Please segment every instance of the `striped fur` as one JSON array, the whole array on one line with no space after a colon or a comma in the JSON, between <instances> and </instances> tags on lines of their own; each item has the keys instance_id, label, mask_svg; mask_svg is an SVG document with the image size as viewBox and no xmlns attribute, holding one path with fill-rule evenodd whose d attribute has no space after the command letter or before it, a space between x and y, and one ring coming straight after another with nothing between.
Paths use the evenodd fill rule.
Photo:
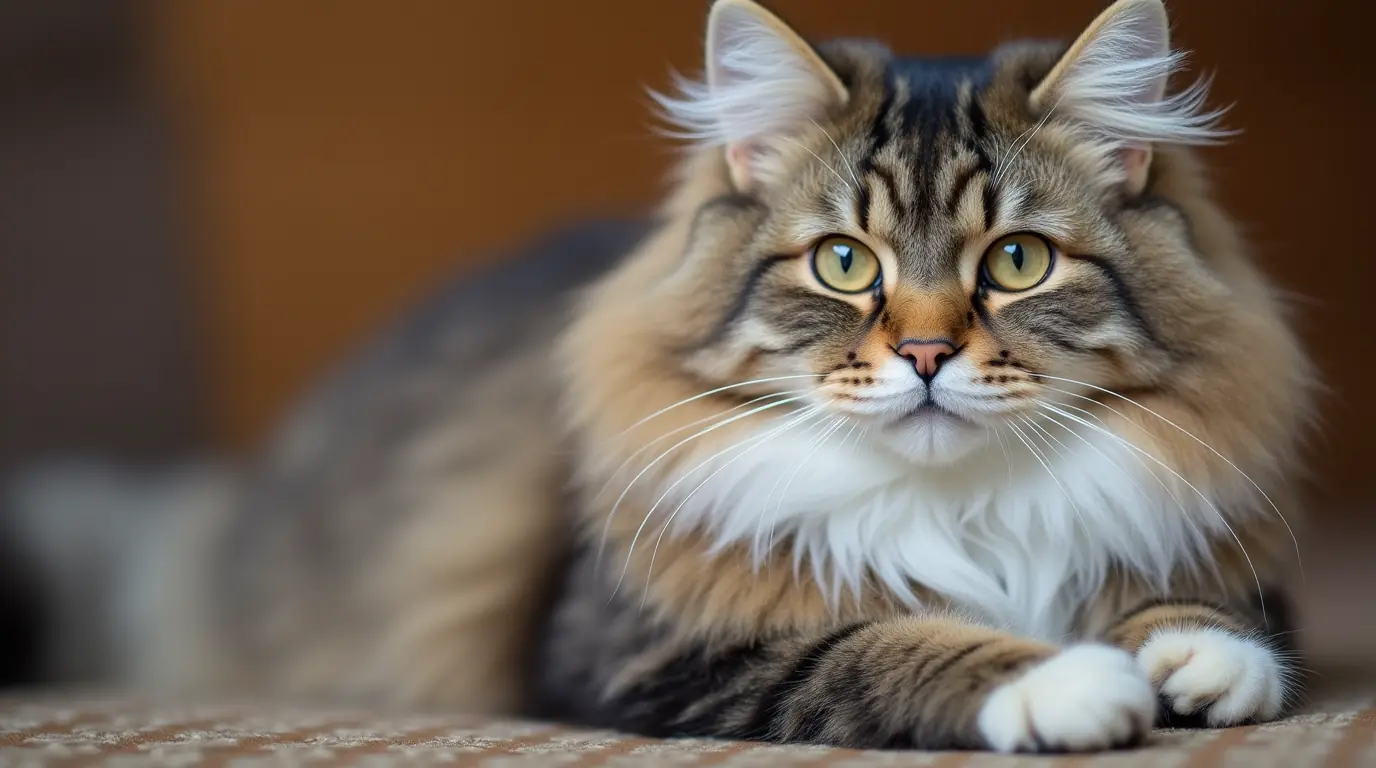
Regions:
<instances>
[{"instance_id":1,"label":"striped fur","mask_svg":"<svg viewBox=\"0 0 1376 768\"><path fill-rule=\"evenodd\" d=\"M660 101L689 141L672 193L650 227L572 232L517 267L459 288L352 366L298 415L233 504L150 535L134 591L147 612L122 664L170 685L539 714L633 731L879 747L1086 751L1140 742L1154 721L1222 726L1276 716L1300 696L1283 595L1295 555L1286 521L1314 374L1280 303L1212 195L1192 145L1220 137L1198 87L1170 94L1165 81L1176 65L1159 0L1119 0L1072 46L1016 42L981 58L933 60L896 56L877 43L839 40L815 48L749 0L717 0L709 19L707 80ZM987 262L1013 234L1049 244L1048 272L1017 291L996 282ZM842 293L814 265L822 239L840 236L880 265L872 286ZM928 368L908 349L943 349ZM1139 74L1143 87L1112 92Z\"/></svg>"},{"instance_id":2,"label":"striped fur","mask_svg":"<svg viewBox=\"0 0 1376 768\"><path fill-rule=\"evenodd\" d=\"M644 620L634 599L621 598L591 606L579 597L566 601L546 633L560 662L541 665L550 675L541 684L552 692L545 715L578 720L596 713L591 722L662 736L710 736L892 748L978 748L986 745L976 732L980 701L991 691L1056 653L1055 647L982 627L960 618L895 614L883 618L857 619L767 635L705 640L686 638ZM606 593L605 582L599 590L594 557L585 553L577 567L582 574L574 589Z\"/></svg>"}]
</instances>

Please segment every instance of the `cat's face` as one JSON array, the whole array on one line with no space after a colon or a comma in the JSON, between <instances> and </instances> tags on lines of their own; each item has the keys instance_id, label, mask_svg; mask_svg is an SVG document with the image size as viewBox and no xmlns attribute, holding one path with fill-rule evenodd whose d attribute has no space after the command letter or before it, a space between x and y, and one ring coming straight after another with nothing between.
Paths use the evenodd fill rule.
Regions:
<instances>
[{"instance_id":1,"label":"cat's face","mask_svg":"<svg viewBox=\"0 0 1376 768\"><path fill-rule=\"evenodd\" d=\"M725 444L768 435L755 455L827 435L829 424L914 466L942 467L1007 449L1056 464L1057 453L1081 456L1086 433L1145 446L1176 471L1215 472L1214 463L1174 466L1204 444L1268 470L1290 450L1308 407L1309 365L1278 304L1214 200L1190 146L1222 138L1199 85L1170 94L1166 83L1180 59L1170 48L1163 6L1156 0L1118 0L1070 46L1027 43L1002 47L983 59L934 61L898 57L876 43L840 41L815 49L750 0L716 0L709 22L707 76L659 102L690 146L660 231L589 296L564 344L572 422L607 456L633 454L685 433L684 451L665 451L661 471L693 459L710 468ZM1175 417L1173 426L1135 404L1124 413L1112 410L1116 395L1147 400ZM1109 431L1104 416L1126 420Z\"/></svg>"},{"instance_id":2,"label":"cat's face","mask_svg":"<svg viewBox=\"0 0 1376 768\"><path fill-rule=\"evenodd\" d=\"M1039 119L1033 106L1038 84L1045 82L1061 50L1039 46L1004 49L986 61L942 62L898 60L873 47L841 44L822 49L827 68L844 85L845 101L809 117L789 134L739 142L725 151L738 194L715 199L698 212L678 279L694 285L676 311L719 319L706 333L685 339L687 365L707 378L741 380L816 374L817 379L789 378L760 385L807 395L805 401L851 418L897 452L921 464L949 464L996 436L1047 444L1045 402L1077 414L1075 397L1088 385L1127 390L1149 387L1176 356L1187 355L1211 319L1210 300L1227 289L1201 265L1184 219L1175 208L1146 193L1131 143L1097 141L1081 125Z\"/></svg>"}]
</instances>

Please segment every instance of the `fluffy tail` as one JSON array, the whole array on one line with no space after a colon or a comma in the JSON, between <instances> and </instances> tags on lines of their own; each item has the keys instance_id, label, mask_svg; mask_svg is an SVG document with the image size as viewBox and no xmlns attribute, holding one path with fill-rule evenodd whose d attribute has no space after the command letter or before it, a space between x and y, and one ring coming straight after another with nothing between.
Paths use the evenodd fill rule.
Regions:
<instances>
[{"instance_id":1,"label":"fluffy tail","mask_svg":"<svg viewBox=\"0 0 1376 768\"><path fill-rule=\"evenodd\" d=\"M148 583L177 544L172 533L189 517L213 514L229 503L237 481L231 469L212 463L196 463L149 473L91 463L75 462L45 465L13 474L0 489L0 615L21 617L0 633L0 684L121 682L129 673L129 661L144 641L150 612Z\"/></svg>"}]
</instances>

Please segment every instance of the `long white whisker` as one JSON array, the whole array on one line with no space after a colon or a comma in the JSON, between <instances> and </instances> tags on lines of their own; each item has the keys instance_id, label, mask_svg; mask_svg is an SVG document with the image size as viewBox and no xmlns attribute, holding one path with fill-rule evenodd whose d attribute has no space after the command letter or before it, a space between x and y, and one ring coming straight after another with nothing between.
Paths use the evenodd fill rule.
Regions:
<instances>
[{"instance_id":1,"label":"long white whisker","mask_svg":"<svg viewBox=\"0 0 1376 768\"><path fill-rule=\"evenodd\" d=\"M646 572L646 593L642 595L642 607L652 579L653 570L658 550L665 534L680 511L694 495L716 476L732 464L773 438L799 425L822 410L820 406L816 406L791 419L783 425L767 432L753 441L745 450L728 460L709 474L690 491L675 507L660 528ZM708 462L705 461L684 475L690 476ZM628 562L632 553L628 551ZM748 440L741 443L751 442Z\"/></svg>"},{"instance_id":2,"label":"long white whisker","mask_svg":"<svg viewBox=\"0 0 1376 768\"><path fill-rule=\"evenodd\" d=\"M1042 403L1041 405L1061 415L1097 430L1131 450L1140 454L1169 472L1193 491L1209 508L1218 518L1234 540L1247 563L1256 583L1263 621L1267 619L1264 601L1264 595L1258 574L1247 551L1240 538L1216 505L1192 483L1175 470L1150 453L1138 447L1107 430L1100 429L1077 417L1052 405Z\"/></svg>"},{"instance_id":3,"label":"long white whisker","mask_svg":"<svg viewBox=\"0 0 1376 768\"><path fill-rule=\"evenodd\" d=\"M728 452L740 447L744 441L740 441L716 452L711 455L668 485L651 506L638 527L628 547L626 562L616 586L612 592L612 597L615 596L629 568L634 549L639 537L659 506L674 489L699 469Z\"/></svg>"},{"instance_id":4,"label":"long white whisker","mask_svg":"<svg viewBox=\"0 0 1376 768\"><path fill-rule=\"evenodd\" d=\"M1227 457L1197 436L1156 411L1130 398L1113 391L1084 382L1038 373L1041 378L1065 382L1089 388L1118 398L1132 404L1169 425L1192 439L1207 449L1247 480L1263 497L1276 513L1286 527L1294 546L1302 579L1305 578L1301 554L1297 538L1288 521L1275 503L1257 482ZM1073 395L1078 394L1052 387L1047 388ZM1085 398L1097 403L1091 398Z\"/></svg>"},{"instance_id":5,"label":"long white whisker","mask_svg":"<svg viewBox=\"0 0 1376 768\"><path fill-rule=\"evenodd\" d=\"M1059 426L1068 433L1078 439L1112 466L1140 492L1144 498L1150 499L1150 496L1135 478L1090 441L1050 414L1038 411L1035 415L1040 416Z\"/></svg>"},{"instance_id":6,"label":"long white whisker","mask_svg":"<svg viewBox=\"0 0 1376 768\"><path fill-rule=\"evenodd\" d=\"M1129 452L1128 455L1154 479L1178 506L1181 511L1193 525L1193 520L1186 511L1183 503L1172 488L1162 480L1155 470L1146 464L1137 453ZM1101 432L1108 429L1107 423L1098 415L1087 409L1061 402L1058 407L1072 409L1099 423L1102 429L1090 426ZM1094 403L1113 410L1111 407L1089 398L1085 398ZM1049 405L1043 401L1033 401L1039 405ZM1044 417L1053 418L1046 414L1041 413Z\"/></svg>"},{"instance_id":7,"label":"long white whisker","mask_svg":"<svg viewBox=\"0 0 1376 768\"><path fill-rule=\"evenodd\" d=\"M1088 530L1082 511L1064 486L1051 469L1048 463L1043 457L1040 451L1033 446L1029 439L1016 424L1008 421L1008 425L1034 456L1062 492L1075 511L1083 529Z\"/></svg>"},{"instance_id":8,"label":"long white whisker","mask_svg":"<svg viewBox=\"0 0 1376 768\"><path fill-rule=\"evenodd\" d=\"M603 541L607 538L613 518L620 505L637 481L668 455L678 448L695 439L735 422L760 412L792 403L803 399L807 396L800 395L758 406L736 416L728 418L710 426L676 443L645 466L630 482L622 492L608 513L603 531Z\"/></svg>"},{"instance_id":9,"label":"long white whisker","mask_svg":"<svg viewBox=\"0 0 1376 768\"><path fill-rule=\"evenodd\" d=\"M594 500L599 499L607 491L626 468L638 457L655 445L673 436L756 403L768 399L806 393L805 388L771 393L759 396L721 412L698 419L660 435L632 453L611 473L599 491L593 496Z\"/></svg>"},{"instance_id":10,"label":"long white whisker","mask_svg":"<svg viewBox=\"0 0 1376 768\"><path fill-rule=\"evenodd\" d=\"M1044 437L1044 442L1063 459L1065 459L1070 450L1065 444L1043 427L1026 417L1021 417L1020 420L1030 428ZM1065 452L1051 445L1049 441L1053 441L1062 448L1064 448Z\"/></svg>"},{"instance_id":11,"label":"long white whisker","mask_svg":"<svg viewBox=\"0 0 1376 768\"><path fill-rule=\"evenodd\" d=\"M780 495L779 501L776 505L771 520L765 551L768 552L773 547L773 534L778 515L785 502L787 493L792 483L807 463L835 432L845 425L846 418L838 417L821 436L792 472Z\"/></svg>"},{"instance_id":12,"label":"long white whisker","mask_svg":"<svg viewBox=\"0 0 1376 768\"><path fill-rule=\"evenodd\" d=\"M1068 433L1078 439L1107 462L1135 487L1144 498L1150 499L1150 495L1134 477L1111 458L1081 434L1049 413L1039 410L1036 414L1059 426ZM1206 541L1207 537L1172 489L1135 453L1127 453L1155 480L1177 505L1182 515L1200 541ZM1222 576L1218 573L1217 564L1211 562L1215 576ZM1037 405L1047 405L1038 401Z\"/></svg>"},{"instance_id":13,"label":"long white whisker","mask_svg":"<svg viewBox=\"0 0 1376 768\"><path fill-rule=\"evenodd\" d=\"M784 497L788 494L788 489L804 466L820 448L845 422L845 416L829 423L808 452L808 456L803 457L784 486L782 491L779 495L779 504L775 504L775 510L769 518L769 533L765 541L765 553L773 551L773 536L776 524L779 520L779 513L783 508ZM758 546L758 523L755 529L755 546ZM761 509L760 516L764 519L764 509ZM764 505L768 507L768 502Z\"/></svg>"},{"instance_id":14,"label":"long white whisker","mask_svg":"<svg viewBox=\"0 0 1376 768\"><path fill-rule=\"evenodd\" d=\"M863 186L850 163L846 162L845 156L838 144L828 131L813 119L809 116L809 121L823 133L837 151L847 169L855 183L856 187L856 193L860 194Z\"/></svg>"},{"instance_id":15,"label":"long white whisker","mask_svg":"<svg viewBox=\"0 0 1376 768\"><path fill-rule=\"evenodd\" d=\"M850 439L856 432L859 426L859 422L852 422L852 427L842 439L838 447L838 451L844 448ZM857 439L856 446L857 448L860 442Z\"/></svg>"},{"instance_id":16,"label":"long white whisker","mask_svg":"<svg viewBox=\"0 0 1376 768\"><path fill-rule=\"evenodd\" d=\"M1007 444L1001 432L997 428L993 431L998 442L1006 462L1008 477L1008 484L1010 488L1013 486L1013 472L1011 459Z\"/></svg>"},{"instance_id":17,"label":"long white whisker","mask_svg":"<svg viewBox=\"0 0 1376 768\"><path fill-rule=\"evenodd\" d=\"M719 387L679 401L673 404L664 407L642 418L625 429L618 434L622 435L667 412L681 406L721 392L741 387L778 381L808 378L812 379L823 378L826 374L799 374L764 378L736 383Z\"/></svg>"},{"instance_id":18,"label":"long white whisker","mask_svg":"<svg viewBox=\"0 0 1376 768\"><path fill-rule=\"evenodd\" d=\"M761 508L753 541L757 543L759 541L766 513L775 493L778 489L786 473L781 471L771 487ZM833 422L825 417L808 426L806 430L811 430L820 425L820 429L810 437L805 446L811 446Z\"/></svg>"},{"instance_id":19,"label":"long white whisker","mask_svg":"<svg viewBox=\"0 0 1376 768\"><path fill-rule=\"evenodd\" d=\"M780 472L761 509L752 546L756 557L772 550L777 513L782 506L783 496L781 495L779 504L775 508L775 513L769 516L770 522L764 550L759 549L760 532L769 509L769 504L773 497L774 491L778 489L785 476L786 470ZM844 423L844 417L838 416L823 422L822 427L807 443L808 452L799 463L799 467L809 459L836 428ZM795 469L789 477L788 483L784 485L783 493L787 492L788 486L799 470Z\"/></svg>"},{"instance_id":20,"label":"long white whisker","mask_svg":"<svg viewBox=\"0 0 1376 768\"><path fill-rule=\"evenodd\" d=\"M677 434L722 417L758 402L773 398L806 393L806 389L796 389L762 395L723 411L693 421L675 429L671 430L649 442L629 455L608 477L596 494L591 498L596 504L618 479L622 477L622 472L638 457L651 447ZM605 547L611 520L610 515L604 525L603 533L599 541L596 557L596 563L600 564L605 553ZM699 432L697 437L705 433Z\"/></svg>"},{"instance_id":21,"label":"long white whisker","mask_svg":"<svg viewBox=\"0 0 1376 768\"><path fill-rule=\"evenodd\" d=\"M1088 417L1107 427L1107 423L1099 415L1088 409L1073 405L1067 404L1057 404L1062 407L1069 408L1084 414ZM1097 404L1100 402L1089 397L1089 401ZM1105 405L1104 407L1109 407Z\"/></svg>"}]
</instances>

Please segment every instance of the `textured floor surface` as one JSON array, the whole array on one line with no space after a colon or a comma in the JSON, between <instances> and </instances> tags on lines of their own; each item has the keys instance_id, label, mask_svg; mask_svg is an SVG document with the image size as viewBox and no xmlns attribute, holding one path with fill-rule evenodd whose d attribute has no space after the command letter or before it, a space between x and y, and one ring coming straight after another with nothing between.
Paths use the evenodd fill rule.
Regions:
<instances>
[{"instance_id":1,"label":"textured floor surface","mask_svg":"<svg viewBox=\"0 0 1376 768\"><path fill-rule=\"evenodd\" d=\"M441 763L460 766L729 766L803 765L812 766L937 766L941 768L1036 766L1172 767L1233 766L1240 768L1376 765L1376 679L1344 669L1324 672L1324 683L1305 712L1278 723L1216 731L1159 731L1145 748L1094 756L1004 757L972 753L887 753L690 740L661 741L526 722L483 722L450 715L377 713L348 710L274 706L154 704L110 698L45 695L0 699L0 766L49 765L396 765Z\"/></svg>"}]
</instances>

